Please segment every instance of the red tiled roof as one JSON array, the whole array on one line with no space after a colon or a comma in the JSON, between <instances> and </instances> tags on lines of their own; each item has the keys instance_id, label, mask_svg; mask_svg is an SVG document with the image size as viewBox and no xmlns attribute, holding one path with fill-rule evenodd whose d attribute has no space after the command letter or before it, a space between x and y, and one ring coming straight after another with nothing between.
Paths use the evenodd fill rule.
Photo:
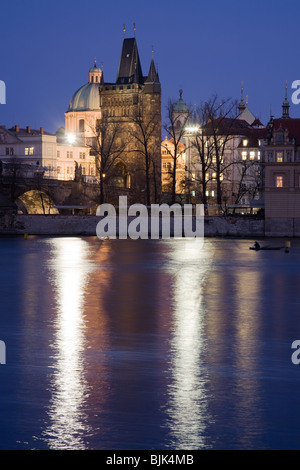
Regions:
<instances>
[{"instance_id":1,"label":"red tiled roof","mask_svg":"<svg viewBox=\"0 0 300 470\"><path fill-rule=\"evenodd\" d=\"M273 132L277 131L281 128L285 130L288 130L288 137L291 138L296 138L296 142L299 146L300 144L300 119L298 118L289 118L287 119L281 118L277 119L274 119L273 124Z\"/></svg>"}]
</instances>

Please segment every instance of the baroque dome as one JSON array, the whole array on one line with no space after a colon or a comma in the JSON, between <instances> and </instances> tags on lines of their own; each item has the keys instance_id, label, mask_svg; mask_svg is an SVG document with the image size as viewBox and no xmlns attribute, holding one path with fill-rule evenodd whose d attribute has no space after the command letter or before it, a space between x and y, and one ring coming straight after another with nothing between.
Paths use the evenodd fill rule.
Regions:
<instances>
[{"instance_id":1,"label":"baroque dome","mask_svg":"<svg viewBox=\"0 0 300 470\"><path fill-rule=\"evenodd\" d=\"M180 95L180 99L173 105L173 113L182 114L189 113L189 109L186 103L183 101L182 96L182 90L179 90Z\"/></svg>"},{"instance_id":2,"label":"baroque dome","mask_svg":"<svg viewBox=\"0 0 300 470\"><path fill-rule=\"evenodd\" d=\"M100 109L100 105L99 86L103 81L103 74L102 69L98 68L95 61L94 67L90 69L88 75L88 83L79 88L74 94L69 103L68 112L75 111L96 111Z\"/></svg>"},{"instance_id":3,"label":"baroque dome","mask_svg":"<svg viewBox=\"0 0 300 470\"><path fill-rule=\"evenodd\" d=\"M73 111L81 111L100 110L99 84L100 83L87 83L76 91L70 101L69 105L68 112Z\"/></svg>"}]
</instances>

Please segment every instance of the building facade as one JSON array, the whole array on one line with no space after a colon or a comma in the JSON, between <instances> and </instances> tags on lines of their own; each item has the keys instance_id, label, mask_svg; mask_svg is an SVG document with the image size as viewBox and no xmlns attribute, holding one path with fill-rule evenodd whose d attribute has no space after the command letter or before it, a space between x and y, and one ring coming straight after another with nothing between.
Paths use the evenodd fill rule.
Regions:
<instances>
[{"instance_id":1,"label":"building facade","mask_svg":"<svg viewBox=\"0 0 300 470\"><path fill-rule=\"evenodd\" d=\"M95 63L88 73L88 82L82 86L73 94L65 115L65 127L59 130L56 135L46 133L43 129L33 130L29 127L21 130L18 125L11 129L0 127L0 159L6 168L20 166L19 171L25 176L35 175L39 172L46 178L56 178L60 180L73 180L79 178L83 181L97 184L102 181L100 192L106 190L106 199L117 202L116 196L123 192L133 201L147 203L158 201L161 195L161 87L158 74L152 57L147 75L143 75L136 38L124 38L116 81L112 83L104 81L103 71Z\"/></svg>"},{"instance_id":2,"label":"building facade","mask_svg":"<svg viewBox=\"0 0 300 470\"><path fill-rule=\"evenodd\" d=\"M272 115L267 127L268 131L264 144L265 189L265 213L266 235L289 236L300 236L300 119L296 118L291 118L289 114L289 104L286 95L282 107L282 114L281 118L275 119Z\"/></svg>"},{"instance_id":3,"label":"building facade","mask_svg":"<svg viewBox=\"0 0 300 470\"><path fill-rule=\"evenodd\" d=\"M65 133L60 136L58 150L59 154L58 165L63 176L70 173L65 169L72 163L66 156L69 152L73 152L73 170L76 162L81 165L82 173L91 181L96 177L103 177L103 181L107 187L107 192L112 194L115 188L129 190L128 195L138 202L147 202L146 194L148 193L149 201L157 201L161 193L161 155L160 151L161 137L161 87L158 74L152 57L147 77L143 75L136 39L132 38L124 38L116 81L112 83L104 81L103 71L94 64L88 75L88 83L79 88L71 98L68 109L65 115ZM84 158L80 158L84 152Z\"/></svg>"},{"instance_id":4,"label":"building facade","mask_svg":"<svg viewBox=\"0 0 300 470\"><path fill-rule=\"evenodd\" d=\"M0 126L0 157L3 167L3 174L11 174L16 171L21 176L31 177L39 175L49 178L55 178L57 173L57 148L56 135L45 132L43 128L38 129L40 130L32 129L29 125L25 128L21 128L17 125L9 129L4 126Z\"/></svg>"}]
</instances>

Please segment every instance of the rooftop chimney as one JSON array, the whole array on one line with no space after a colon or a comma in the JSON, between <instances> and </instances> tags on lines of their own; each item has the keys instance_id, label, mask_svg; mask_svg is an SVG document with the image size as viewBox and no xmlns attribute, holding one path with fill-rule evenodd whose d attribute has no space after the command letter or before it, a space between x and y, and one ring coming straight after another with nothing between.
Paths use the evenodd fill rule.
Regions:
<instances>
[{"instance_id":1,"label":"rooftop chimney","mask_svg":"<svg viewBox=\"0 0 300 470\"><path fill-rule=\"evenodd\" d=\"M31 130L30 126L28 126L26 127L26 131L28 134L32 131Z\"/></svg>"},{"instance_id":2,"label":"rooftop chimney","mask_svg":"<svg viewBox=\"0 0 300 470\"><path fill-rule=\"evenodd\" d=\"M19 125L15 125L15 132L17 132L17 134L20 130L20 129Z\"/></svg>"},{"instance_id":3,"label":"rooftop chimney","mask_svg":"<svg viewBox=\"0 0 300 470\"><path fill-rule=\"evenodd\" d=\"M44 134L44 128L42 127L40 127L40 133L43 134Z\"/></svg>"}]
</instances>

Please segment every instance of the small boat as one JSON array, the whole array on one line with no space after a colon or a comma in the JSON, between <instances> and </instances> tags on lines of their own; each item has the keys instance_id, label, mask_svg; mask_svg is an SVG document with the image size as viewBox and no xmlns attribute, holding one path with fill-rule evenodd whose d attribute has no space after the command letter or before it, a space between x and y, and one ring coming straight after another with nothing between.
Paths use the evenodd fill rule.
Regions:
<instances>
[{"instance_id":1,"label":"small boat","mask_svg":"<svg viewBox=\"0 0 300 470\"><path fill-rule=\"evenodd\" d=\"M281 247L267 246L269 245L264 246L260 246L258 242L255 242L253 246L249 247L250 250L258 251L263 250L280 250L284 248L284 247L279 246Z\"/></svg>"}]
</instances>

